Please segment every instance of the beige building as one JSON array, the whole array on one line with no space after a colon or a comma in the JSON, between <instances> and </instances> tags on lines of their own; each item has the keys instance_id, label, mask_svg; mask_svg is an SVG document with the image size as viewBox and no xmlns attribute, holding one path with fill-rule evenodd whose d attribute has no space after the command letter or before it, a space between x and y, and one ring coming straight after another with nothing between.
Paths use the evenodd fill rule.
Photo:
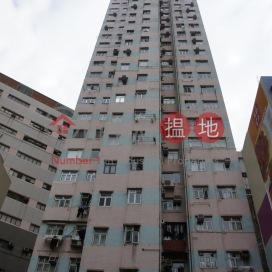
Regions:
<instances>
[{"instance_id":1,"label":"beige building","mask_svg":"<svg viewBox=\"0 0 272 272\"><path fill-rule=\"evenodd\" d=\"M25 272L27 269L41 221L48 197L52 184L53 177L58 166L51 159L60 157L62 150L66 135L58 133L57 126L49 125L63 113L67 114L71 116L74 112L72 110L18 82L0 73L0 151L7 172L11 181L8 191L2 190L2 179L6 174L1 175L1 189L0 194L4 193L6 196L0 211L0 271L13 272Z\"/></svg>"},{"instance_id":2,"label":"beige building","mask_svg":"<svg viewBox=\"0 0 272 272\"><path fill-rule=\"evenodd\" d=\"M10 184L11 183L10 178L7 173L5 169L3 159L1 155L0 156L0 189L0 210L1 208L8 191Z\"/></svg>"}]
</instances>

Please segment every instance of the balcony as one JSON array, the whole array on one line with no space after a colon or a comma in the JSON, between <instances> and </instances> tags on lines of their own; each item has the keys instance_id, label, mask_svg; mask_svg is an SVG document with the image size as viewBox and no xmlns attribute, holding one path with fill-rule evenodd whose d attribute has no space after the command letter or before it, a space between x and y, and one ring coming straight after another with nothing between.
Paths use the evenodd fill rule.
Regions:
<instances>
[{"instance_id":1,"label":"balcony","mask_svg":"<svg viewBox=\"0 0 272 272\"><path fill-rule=\"evenodd\" d=\"M156 143L156 138L154 137L137 136L136 136L134 137L132 137L132 142L133 144L140 143Z\"/></svg>"},{"instance_id":2,"label":"balcony","mask_svg":"<svg viewBox=\"0 0 272 272\"><path fill-rule=\"evenodd\" d=\"M154 114L148 114L144 113L142 114L135 114L134 117L135 122L138 122L140 120L151 120L151 122L154 122L156 119L156 115Z\"/></svg>"},{"instance_id":3,"label":"balcony","mask_svg":"<svg viewBox=\"0 0 272 272\"><path fill-rule=\"evenodd\" d=\"M186 245L185 241L181 240L163 240L163 248L164 252L174 252L185 253L186 251Z\"/></svg>"}]
</instances>

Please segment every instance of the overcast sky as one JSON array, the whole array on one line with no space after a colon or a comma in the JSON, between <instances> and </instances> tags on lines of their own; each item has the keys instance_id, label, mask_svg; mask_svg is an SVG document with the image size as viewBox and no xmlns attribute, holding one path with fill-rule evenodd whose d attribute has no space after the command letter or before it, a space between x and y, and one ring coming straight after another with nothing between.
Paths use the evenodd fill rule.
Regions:
<instances>
[{"instance_id":1,"label":"overcast sky","mask_svg":"<svg viewBox=\"0 0 272 272\"><path fill-rule=\"evenodd\" d=\"M109 1L107 0L0 0L0 71L5 74L26 85L74 109L93 50ZM242 148L257 89L259 77L263 75L272 76L272 0L198 0L223 93L237 149Z\"/></svg>"}]
</instances>

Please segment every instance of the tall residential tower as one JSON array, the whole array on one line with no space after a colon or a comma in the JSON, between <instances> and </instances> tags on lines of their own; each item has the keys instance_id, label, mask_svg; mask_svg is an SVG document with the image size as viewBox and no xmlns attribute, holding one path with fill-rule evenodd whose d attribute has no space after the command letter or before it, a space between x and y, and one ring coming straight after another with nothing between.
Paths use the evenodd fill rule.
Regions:
<instances>
[{"instance_id":1,"label":"tall residential tower","mask_svg":"<svg viewBox=\"0 0 272 272\"><path fill-rule=\"evenodd\" d=\"M71 129L51 191L28 272L54 271L107 272L210 271L263 271L238 159L222 95L200 13L196 1L166 0L161 1L141 0L111 0L80 94L73 119L76 126ZM177 128L175 136L167 135L161 136L161 120L164 116L169 125ZM199 131L197 136L194 128L210 129L210 139L201 138L203 131ZM181 113L188 121L180 117L168 119L170 113ZM190 126L188 138L183 139L184 125ZM213 133L220 127L219 135ZM199 117L206 113L199 124ZM211 116L216 123L209 123Z\"/></svg>"}]
</instances>

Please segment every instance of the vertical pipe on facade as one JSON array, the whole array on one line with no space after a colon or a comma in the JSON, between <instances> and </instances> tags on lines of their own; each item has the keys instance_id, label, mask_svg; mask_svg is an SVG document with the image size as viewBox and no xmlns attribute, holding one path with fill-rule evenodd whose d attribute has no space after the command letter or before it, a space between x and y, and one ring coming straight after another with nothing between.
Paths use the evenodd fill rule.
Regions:
<instances>
[{"instance_id":1,"label":"vertical pipe on facade","mask_svg":"<svg viewBox=\"0 0 272 272\"><path fill-rule=\"evenodd\" d=\"M189 210L188 197L187 185L186 174L186 170L185 155L184 150L185 150L184 146L184 142L181 143L182 153L182 158L183 172L184 186L185 200L186 204L185 206L186 208L185 213L186 211L187 231L187 241L188 245L189 263L189 272L193 271L192 270L192 262L191 247L191 243L190 222ZM172 26L171 31L173 46L173 51L174 61L173 63L176 76L176 87L178 102L178 107L180 114L182 110L179 88L179 76L177 66L178 66L177 62L176 45L174 36L175 34L173 30L173 26L174 18L172 10L172 5L170 5L170 13L172 16Z\"/></svg>"},{"instance_id":2,"label":"vertical pipe on facade","mask_svg":"<svg viewBox=\"0 0 272 272\"><path fill-rule=\"evenodd\" d=\"M162 271L162 264L161 260L162 248L162 223L161 225L162 219L162 189L163 191L162 185L162 181L161 183L162 177L162 164L160 159L159 171L160 175L159 185L160 187L159 193L160 195L159 200L160 198L159 205L159 271ZM160 53L161 55L160 47L159 45L158 55L160 63L159 64L159 120L161 121L162 114L161 95L161 75L161 60ZM157 23L159 36L159 43L160 41L160 1L158 1L158 25ZM161 149L162 139L161 134L159 134L159 155L161 159L162 157L162 147Z\"/></svg>"}]
</instances>

